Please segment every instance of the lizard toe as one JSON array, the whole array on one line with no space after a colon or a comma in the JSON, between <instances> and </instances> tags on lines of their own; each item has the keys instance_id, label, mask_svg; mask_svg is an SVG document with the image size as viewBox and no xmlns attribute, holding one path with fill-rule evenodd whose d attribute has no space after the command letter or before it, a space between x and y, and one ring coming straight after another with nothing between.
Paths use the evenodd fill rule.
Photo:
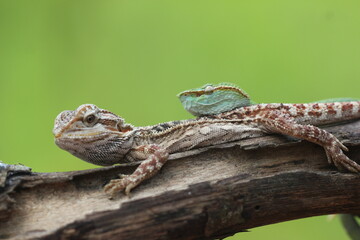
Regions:
<instances>
[{"instance_id":1,"label":"lizard toe","mask_svg":"<svg viewBox=\"0 0 360 240\"><path fill-rule=\"evenodd\" d=\"M325 150L327 158L329 164L333 164L337 167L338 167L334 161L333 161L331 153L326 149Z\"/></svg>"},{"instance_id":2,"label":"lizard toe","mask_svg":"<svg viewBox=\"0 0 360 240\"><path fill-rule=\"evenodd\" d=\"M124 174L120 174L122 173L118 174L119 178L122 179L127 177L130 175Z\"/></svg>"},{"instance_id":3,"label":"lizard toe","mask_svg":"<svg viewBox=\"0 0 360 240\"><path fill-rule=\"evenodd\" d=\"M347 157L343 152L342 149L347 148L342 144L339 141L332 144L325 148L327 158L330 164L334 164L340 171L345 170L350 172L359 173L360 171L360 165L355 162Z\"/></svg>"},{"instance_id":4,"label":"lizard toe","mask_svg":"<svg viewBox=\"0 0 360 240\"><path fill-rule=\"evenodd\" d=\"M337 143L340 148L344 151L349 151L349 149L341 142L339 142L341 141L337 139Z\"/></svg>"},{"instance_id":5,"label":"lizard toe","mask_svg":"<svg viewBox=\"0 0 360 240\"><path fill-rule=\"evenodd\" d=\"M359 165L355 162L349 159L347 160L350 160L345 163L347 164L344 164L347 169L351 172L358 173L360 173L360 165Z\"/></svg>"},{"instance_id":6,"label":"lizard toe","mask_svg":"<svg viewBox=\"0 0 360 240\"><path fill-rule=\"evenodd\" d=\"M126 187L124 183L123 179L114 179L109 182L109 183L104 186L104 189L105 193L111 197L114 197L117 193L121 191Z\"/></svg>"},{"instance_id":7,"label":"lizard toe","mask_svg":"<svg viewBox=\"0 0 360 240\"><path fill-rule=\"evenodd\" d=\"M341 154L337 155L335 159L334 163L339 169L339 164L341 167L342 168L344 168L349 171L355 173L359 173L360 171L360 165L355 162L347 157L346 155L341 152Z\"/></svg>"},{"instance_id":8,"label":"lizard toe","mask_svg":"<svg viewBox=\"0 0 360 240\"><path fill-rule=\"evenodd\" d=\"M136 188L136 184L132 183L131 183L127 185L125 189L125 193L129 198L130 194L130 192L135 186Z\"/></svg>"}]
</instances>

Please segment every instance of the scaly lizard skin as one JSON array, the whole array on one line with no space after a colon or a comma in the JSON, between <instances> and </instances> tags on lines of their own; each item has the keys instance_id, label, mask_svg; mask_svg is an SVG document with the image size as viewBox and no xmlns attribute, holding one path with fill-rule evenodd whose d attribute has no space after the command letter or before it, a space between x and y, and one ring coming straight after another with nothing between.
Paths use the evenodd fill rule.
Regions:
<instances>
[{"instance_id":1,"label":"scaly lizard skin","mask_svg":"<svg viewBox=\"0 0 360 240\"><path fill-rule=\"evenodd\" d=\"M345 155L342 150L348 151L346 147L334 136L328 132L313 126L360 118L360 101L345 102L296 104L283 104L279 103L250 105L213 115L192 120L173 121L152 126L136 127L125 123L124 119L108 111L91 104L80 105L75 111L64 111L57 116L53 131L56 143L59 147L84 160L94 164L105 166L138 160L142 161L136 170L130 175L117 179L111 180L104 188L106 193L113 196L118 192L124 190L126 194L143 181L155 175L167 161L169 154L206 146L215 145L227 142L239 140L241 129L239 125L245 125L267 132L279 133L310 141L324 147L329 163L333 164L340 169L345 169L351 172L360 172L360 166Z\"/></svg>"}]
</instances>

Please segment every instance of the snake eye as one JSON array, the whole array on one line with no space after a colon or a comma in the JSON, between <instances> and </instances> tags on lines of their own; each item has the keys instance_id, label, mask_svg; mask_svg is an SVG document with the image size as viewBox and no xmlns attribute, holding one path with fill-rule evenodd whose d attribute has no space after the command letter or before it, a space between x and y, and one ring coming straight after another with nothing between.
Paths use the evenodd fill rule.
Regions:
<instances>
[{"instance_id":1,"label":"snake eye","mask_svg":"<svg viewBox=\"0 0 360 240\"><path fill-rule=\"evenodd\" d=\"M89 114L91 115L87 115L84 119L85 124L90 126L94 124L96 122L97 118L94 114Z\"/></svg>"},{"instance_id":2,"label":"snake eye","mask_svg":"<svg viewBox=\"0 0 360 240\"><path fill-rule=\"evenodd\" d=\"M204 89L205 94L209 94L213 93L213 92L215 89L213 86L209 85L207 85Z\"/></svg>"}]
</instances>

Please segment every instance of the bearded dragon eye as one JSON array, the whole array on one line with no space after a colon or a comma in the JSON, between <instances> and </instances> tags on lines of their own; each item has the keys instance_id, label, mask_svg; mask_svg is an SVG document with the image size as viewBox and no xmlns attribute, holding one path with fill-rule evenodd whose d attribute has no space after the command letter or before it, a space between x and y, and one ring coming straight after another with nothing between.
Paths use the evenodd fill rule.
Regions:
<instances>
[{"instance_id":1,"label":"bearded dragon eye","mask_svg":"<svg viewBox=\"0 0 360 240\"><path fill-rule=\"evenodd\" d=\"M97 119L97 117L93 114L89 114L91 115L86 116L84 120L85 124L89 125L93 125Z\"/></svg>"}]
</instances>

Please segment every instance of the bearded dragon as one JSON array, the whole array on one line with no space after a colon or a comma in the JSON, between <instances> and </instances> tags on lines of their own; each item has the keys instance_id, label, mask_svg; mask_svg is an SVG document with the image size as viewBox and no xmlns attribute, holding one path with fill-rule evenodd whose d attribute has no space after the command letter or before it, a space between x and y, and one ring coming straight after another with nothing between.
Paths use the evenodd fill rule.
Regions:
<instances>
[{"instance_id":1,"label":"bearded dragon","mask_svg":"<svg viewBox=\"0 0 360 240\"><path fill-rule=\"evenodd\" d=\"M231 110L227 105L216 113L209 110L199 113L200 117L195 119L167 122L158 124L153 126L135 127L125 122L123 118L107 110L99 108L92 104L83 104L73 111L63 111L56 117L53 131L56 145L81 159L91 163L103 166L136 161L142 162L131 175L124 176L120 179L111 180L104 188L105 192L111 196L121 191L128 195L131 190L145 180L155 175L167 161L169 154L207 146L210 146L241 139L241 126L245 125L257 130L272 133L278 133L302 139L318 144L324 148L329 163L334 164L337 168L356 173L360 172L360 165L348 158L343 152L348 150L335 136L328 132L315 126L360 118L360 101L321 103L293 104L274 103L266 104L253 104L246 93L241 90L240 95L246 100L241 102ZM180 96L195 94L198 98L205 95L196 91L187 91L180 94ZM210 95L218 91L215 87L208 87L205 93ZM227 98L225 94L222 98Z\"/></svg>"}]
</instances>

